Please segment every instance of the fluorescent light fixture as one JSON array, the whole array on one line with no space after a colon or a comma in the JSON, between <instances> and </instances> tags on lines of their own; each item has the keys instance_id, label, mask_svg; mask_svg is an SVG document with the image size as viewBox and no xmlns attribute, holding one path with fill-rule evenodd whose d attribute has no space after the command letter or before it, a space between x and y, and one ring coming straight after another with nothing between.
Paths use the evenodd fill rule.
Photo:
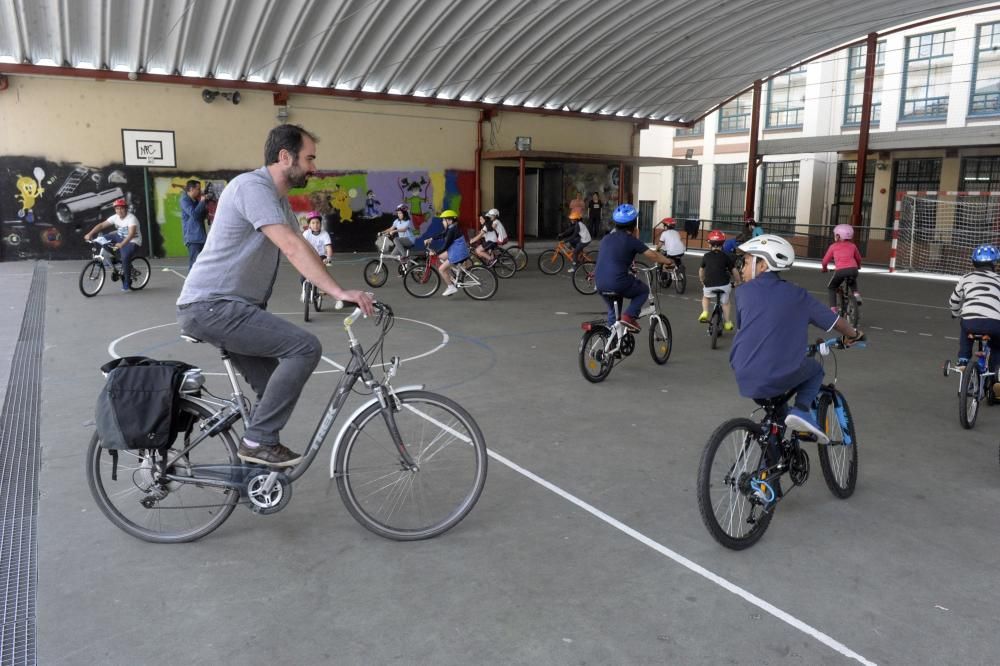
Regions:
<instances>
[{"instance_id":1,"label":"fluorescent light fixture","mask_svg":"<svg viewBox=\"0 0 1000 666\"><path fill-rule=\"evenodd\" d=\"M444 100L452 100L453 98L450 94L446 93L439 93L435 96L439 99Z\"/></svg>"},{"instance_id":2,"label":"fluorescent light fixture","mask_svg":"<svg viewBox=\"0 0 1000 666\"><path fill-rule=\"evenodd\" d=\"M366 92L377 93L381 91L380 86L373 84L365 84L361 89Z\"/></svg>"},{"instance_id":3,"label":"fluorescent light fixture","mask_svg":"<svg viewBox=\"0 0 1000 666\"><path fill-rule=\"evenodd\" d=\"M518 106L518 103L511 100L506 100L506 99L501 102L502 105L511 106Z\"/></svg>"},{"instance_id":4,"label":"fluorescent light fixture","mask_svg":"<svg viewBox=\"0 0 1000 666\"><path fill-rule=\"evenodd\" d=\"M563 106L562 109L564 111L571 111L570 107L568 106Z\"/></svg>"},{"instance_id":5,"label":"fluorescent light fixture","mask_svg":"<svg viewBox=\"0 0 1000 666\"><path fill-rule=\"evenodd\" d=\"M415 90L412 92L412 96L417 97L429 97L428 93L422 90Z\"/></svg>"},{"instance_id":6,"label":"fluorescent light fixture","mask_svg":"<svg viewBox=\"0 0 1000 666\"><path fill-rule=\"evenodd\" d=\"M322 81L318 79L310 79L307 83L308 88L309 87L324 87L324 85Z\"/></svg>"},{"instance_id":7,"label":"fluorescent light fixture","mask_svg":"<svg viewBox=\"0 0 1000 666\"><path fill-rule=\"evenodd\" d=\"M186 69L188 70L184 70L183 74L184 76L193 77L199 77L201 73L197 70L193 69Z\"/></svg>"},{"instance_id":8,"label":"fluorescent light fixture","mask_svg":"<svg viewBox=\"0 0 1000 666\"><path fill-rule=\"evenodd\" d=\"M156 74L163 75L168 73L165 67L159 66L148 67L147 72L150 74Z\"/></svg>"},{"instance_id":9,"label":"fluorescent light fixture","mask_svg":"<svg viewBox=\"0 0 1000 666\"><path fill-rule=\"evenodd\" d=\"M526 100L521 105L522 107L527 108L535 108L538 106L536 103Z\"/></svg>"},{"instance_id":10,"label":"fluorescent light fixture","mask_svg":"<svg viewBox=\"0 0 1000 666\"><path fill-rule=\"evenodd\" d=\"M354 90L353 86L347 83L342 83L338 82L334 87L339 90Z\"/></svg>"},{"instance_id":11,"label":"fluorescent light fixture","mask_svg":"<svg viewBox=\"0 0 1000 666\"><path fill-rule=\"evenodd\" d=\"M396 88L389 88L388 93L394 95L401 95L405 94L403 90Z\"/></svg>"},{"instance_id":12,"label":"fluorescent light fixture","mask_svg":"<svg viewBox=\"0 0 1000 666\"><path fill-rule=\"evenodd\" d=\"M39 66L57 66L57 63L53 60L49 58L43 58L38 60L35 64ZM119 71L128 71L127 68L124 70L116 70Z\"/></svg>"},{"instance_id":13,"label":"fluorescent light fixture","mask_svg":"<svg viewBox=\"0 0 1000 666\"><path fill-rule=\"evenodd\" d=\"M289 76L283 76L278 78L278 84L283 85L293 85L297 82L293 77Z\"/></svg>"},{"instance_id":14,"label":"fluorescent light fixture","mask_svg":"<svg viewBox=\"0 0 1000 666\"><path fill-rule=\"evenodd\" d=\"M8 55L0 55L0 62L9 63L17 63L18 61L14 56Z\"/></svg>"},{"instance_id":15,"label":"fluorescent light fixture","mask_svg":"<svg viewBox=\"0 0 1000 666\"><path fill-rule=\"evenodd\" d=\"M234 80L234 76L227 72L216 72L215 77L216 79L225 80Z\"/></svg>"},{"instance_id":16,"label":"fluorescent light fixture","mask_svg":"<svg viewBox=\"0 0 1000 666\"><path fill-rule=\"evenodd\" d=\"M468 95L460 95L460 100L464 102L473 102L477 101L475 97L476 96Z\"/></svg>"},{"instance_id":17,"label":"fluorescent light fixture","mask_svg":"<svg viewBox=\"0 0 1000 666\"><path fill-rule=\"evenodd\" d=\"M247 82L265 82L266 80L263 75L257 74L252 74L247 77Z\"/></svg>"},{"instance_id":18,"label":"fluorescent light fixture","mask_svg":"<svg viewBox=\"0 0 1000 666\"><path fill-rule=\"evenodd\" d=\"M77 63L76 67L82 69L94 70L97 67L93 63L86 61L81 61Z\"/></svg>"}]
</instances>

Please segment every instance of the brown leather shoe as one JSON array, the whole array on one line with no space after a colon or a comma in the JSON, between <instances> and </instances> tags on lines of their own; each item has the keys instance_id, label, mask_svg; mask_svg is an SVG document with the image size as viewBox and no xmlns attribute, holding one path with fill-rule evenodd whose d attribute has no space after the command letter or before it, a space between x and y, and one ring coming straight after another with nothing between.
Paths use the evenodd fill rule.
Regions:
<instances>
[{"instance_id":1,"label":"brown leather shoe","mask_svg":"<svg viewBox=\"0 0 1000 666\"><path fill-rule=\"evenodd\" d=\"M256 447L250 447L241 441L238 450L238 456L243 462L275 467L289 467L298 464L302 459L302 455L294 452L281 444L269 445L262 444Z\"/></svg>"}]
</instances>

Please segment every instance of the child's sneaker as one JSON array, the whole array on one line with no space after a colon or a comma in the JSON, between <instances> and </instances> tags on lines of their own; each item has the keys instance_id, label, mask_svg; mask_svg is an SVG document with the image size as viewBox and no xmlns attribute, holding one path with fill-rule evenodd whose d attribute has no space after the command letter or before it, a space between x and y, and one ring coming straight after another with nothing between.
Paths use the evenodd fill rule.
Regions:
<instances>
[{"instance_id":1,"label":"child's sneaker","mask_svg":"<svg viewBox=\"0 0 1000 666\"><path fill-rule=\"evenodd\" d=\"M701 323L707 323L709 316L709 315L707 311L702 311L697 320Z\"/></svg>"},{"instance_id":2,"label":"child's sneaker","mask_svg":"<svg viewBox=\"0 0 1000 666\"><path fill-rule=\"evenodd\" d=\"M450 296L458 292L458 288L452 284L447 287L442 294L444 296Z\"/></svg>"},{"instance_id":3,"label":"child's sneaker","mask_svg":"<svg viewBox=\"0 0 1000 666\"><path fill-rule=\"evenodd\" d=\"M862 297L860 293L856 291L852 293L858 305L862 305Z\"/></svg>"},{"instance_id":4,"label":"child's sneaker","mask_svg":"<svg viewBox=\"0 0 1000 666\"><path fill-rule=\"evenodd\" d=\"M791 408L785 419L785 425L797 432L807 432L815 436L819 444L826 444L830 441L828 437L819 427L814 417L810 412L801 410L797 408Z\"/></svg>"},{"instance_id":5,"label":"child's sneaker","mask_svg":"<svg viewBox=\"0 0 1000 666\"><path fill-rule=\"evenodd\" d=\"M630 315L626 313L622 315L622 316L620 321L625 325L627 329L633 332L639 332L641 329L639 322Z\"/></svg>"},{"instance_id":6,"label":"child's sneaker","mask_svg":"<svg viewBox=\"0 0 1000 666\"><path fill-rule=\"evenodd\" d=\"M575 271L577 267L577 263L572 263L568 269L567 268L567 272L571 273Z\"/></svg>"},{"instance_id":7,"label":"child's sneaker","mask_svg":"<svg viewBox=\"0 0 1000 666\"><path fill-rule=\"evenodd\" d=\"M723 328L726 331L731 331L735 328L732 322L728 321L724 323Z\"/></svg>"}]
</instances>

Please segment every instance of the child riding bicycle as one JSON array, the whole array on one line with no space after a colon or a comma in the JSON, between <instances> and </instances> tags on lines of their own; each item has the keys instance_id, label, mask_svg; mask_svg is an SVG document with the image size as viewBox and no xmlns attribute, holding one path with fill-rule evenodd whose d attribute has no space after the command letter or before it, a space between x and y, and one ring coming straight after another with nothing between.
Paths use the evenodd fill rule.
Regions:
<instances>
[{"instance_id":1,"label":"child riding bicycle","mask_svg":"<svg viewBox=\"0 0 1000 666\"><path fill-rule=\"evenodd\" d=\"M453 284L450 268L453 264L458 264L468 259L469 255L469 248L465 238L457 222L458 213L449 209L442 212L440 216L445 227L443 231L434 236L429 240L442 240L440 247L434 250L438 255L439 262L437 269L446 286L442 296L450 296L458 292L458 288Z\"/></svg>"},{"instance_id":2,"label":"child riding bicycle","mask_svg":"<svg viewBox=\"0 0 1000 666\"><path fill-rule=\"evenodd\" d=\"M686 247L679 233L676 229L676 221L672 217L667 217L662 220L659 226L663 230L656 239L655 249L661 252L670 258L680 267L683 263L683 256L686 251Z\"/></svg>"},{"instance_id":3,"label":"child riding bicycle","mask_svg":"<svg viewBox=\"0 0 1000 666\"><path fill-rule=\"evenodd\" d=\"M413 223L410 217L408 206L405 204L400 204L395 209L396 218L391 226L381 232L393 240L395 247L395 253L401 260L415 243L415 231Z\"/></svg>"},{"instance_id":4,"label":"child riding bicycle","mask_svg":"<svg viewBox=\"0 0 1000 666\"><path fill-rule=\"evenodd\" d=\"M638 319L642 307L649 295L649 288L645 282L636 278L630 271L636 255L641 255L651 261L668 266L673 266L673 261L649 247L637 238L637 228L638 211L630 204L621 204L615 210L612 216L615 229L601 240L599 254L595 271L595 282L598 292L614 292L630 300L629 305L621 315L621 321L631 331L636 332L640 330ZM609 326L615 323L615 310L613 302L602 293L602 297L607 305Z\"/></svg>"},{"instance_id":5,"label":"child riding bicycle","mask_svg":"<svg viewBox=\"0 0 1000 666\"><path fill-rule=\"evenodd\" d=\"M781 279L780 273L789 269L795 261L794 250L789 242L779 236L765 234L750 239L739 246L740 257L737 262L744 282L737 290L737 315L740 328L734 339L730 360L741 395L756 400L766 400L795 390L795 399L785 418L785 425L797 431L808 431L821 443L827 443L829 439L817 423L811 408L821 387L824 374L822 365L807 355L809 324L827 331L836 330L843 335L845 344L849 345L861 338L862 333L824 306L803 288Z\"/></svg>"},{"instance_id":6,"label":"child riding bicycle","mask_svg":"<svg viewBox=\"0 0 1000 666\"><path fill-rule=\"evenodd\" d=\"M572 210L569 214L567 225L564 228L556 237L573 248L572 262L568 272L573 272L582 261L584 249L591 241L591 236L587 227L582 221L582 214L577 210Z\"/></svg>"},{"instance_id":7,"label":"child riding bicycle","mask_svg":"<svg viewBox=\"0 0 1000 666\"><path fill-rule=\"evenodd\" d=\"M973 341L969 335L989 335L992 339L1000 341L1000 276L996 271L996 264L1000 258L1000 251L994 245L984 244L976 248L972 255L973 271L964 275L954 289L949 300L949 305L953 319L957 317L961 319L961 330L957 366L964 369L970 359ZM998 354L991 358L990 373L996 369ZM1000 391L1000 382L994 385L994 392Z\"/></svg>"},{"instance_id":8,"label":"child riding bicycle","mask_svg":"<svg viewBox=\"0 0 1000 666\"><path fill-rule=\"evenodd\" d=\"M848 224L839 224L834 227L834 242L829 247L823 257L821 265L821 272L827 272L831 258L836 267L834 274L828 284L829 302L832 311L837 312L837 293L842 283L846 280L858 304L861 305L862 301L858 286L858 276L862 258L857 247L852 241L854 234L854 227Z\"/></svg>"},{"instance_id":9,"label":"child riding bicycle","mask_svg":"<svg viewBox=\"0 0 1000 666\"><path fill-rule=\"evenodd\" d=\"M701 323L706 323L709 318L709 311L711 301L715 299L715 292L721 291L720 297L724 318L723 330L730 331L735 327L732 322L730 297L732 281L738 280L738 276L733 258L722 250L723 245L726 241L726 236L722 231L714 230L708 236L710 251L703 256L699 273L699 278L703 286L702 311L697 320Z\"/></svg>"}]
</instances>

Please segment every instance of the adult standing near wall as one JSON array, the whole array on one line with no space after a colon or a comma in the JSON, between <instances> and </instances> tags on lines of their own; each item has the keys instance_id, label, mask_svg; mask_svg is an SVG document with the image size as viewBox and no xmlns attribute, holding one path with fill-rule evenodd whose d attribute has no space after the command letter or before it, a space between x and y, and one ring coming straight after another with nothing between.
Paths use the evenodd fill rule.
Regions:
<instances>
[{"instance_id":1,"label":"adult standing near wall","mask_svg":"<svg viewBox=\"0 0 1000 666\"><path fill-rule=\"evenodd\" d=\"M589 216L588 221L589 230L592 238L599 239L602 220L602 213L604 204L601 200L598 192L594 191L587 206Z\"/></svg>"},{"instance_id":2,"label":"adult standing near wall","mask_svg":"<svg viewBox=\"0 0 1000 666\"><path fill-rule=\"evenodd\" d=\"M302 458L280 442L279 434L291 416L303 388L318 363L322 350L318 337L265 310L284 254L301 275L335 299L357 302L367 316L373 313L371 297L366 292L343 289L328 273L318 255L302 236L298 221L288 202L289 189L303 187L315 172L316 137L297 125L284 124L271 129L265 144L265 167L235 177L222 192L213 226L204 249L186 279L177 303L177 318L183 332L226 349L259 398L237 452L242 461L277 467L295 466Z\"/></svg>"},{"instance_id":3,"label":"adult standing near wall","mask_svg":"<svg viewBox=\"0 0 1000 666\"><path fill-rule=\"evenodd\" d=\"M586 209L587 205L583 198L582 192L578 190L575 193L575 197L569 204L570 213L575 211L579 213L581 220L586 214Z\"/></svg>"},{"instance_id":4,"label":"adult standing near wall","mask_svg":"<svg viewBox=\"0 0 1000 666\"><path fill-rule=\"evenodd\" d=\"M184 191L180 197L180 202L183 238L189 254L189 273L199 254L203 250L207 237L205 222L208 214L207 205L207 197L202 195L200 180L187 180Z\"/></svg>"}]
</instances>

